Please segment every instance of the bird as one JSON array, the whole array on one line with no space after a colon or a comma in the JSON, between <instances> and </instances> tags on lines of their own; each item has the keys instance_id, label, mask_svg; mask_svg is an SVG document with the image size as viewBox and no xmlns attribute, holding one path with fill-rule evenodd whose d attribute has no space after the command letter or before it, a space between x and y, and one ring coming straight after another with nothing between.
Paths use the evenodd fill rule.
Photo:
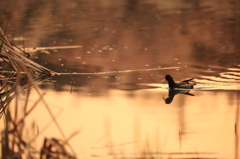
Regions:
<instances>
[{"instance_id":1,"label":"bird","mask_svg":"<svg viewBox=\"0 0 240 159\"><path fill-rule=\"evenodd\" d=\"M167 80L168 82L169 88L172 89L178 88L187 89L193 89L194 85L196 85L196 83L190 83L190 81L191 81L195 78L193 78L186 80L180 82L182 83L175 83L173 79L170 75L165 75L164 81Z\"/></svg>"}]
</instances>

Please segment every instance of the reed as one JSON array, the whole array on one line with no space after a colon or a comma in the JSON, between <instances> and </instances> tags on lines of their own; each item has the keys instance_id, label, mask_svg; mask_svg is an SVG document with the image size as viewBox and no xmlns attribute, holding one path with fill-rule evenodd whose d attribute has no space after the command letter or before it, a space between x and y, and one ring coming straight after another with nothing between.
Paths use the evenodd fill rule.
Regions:
<instances>
[{"instance_id":1,"label":"reed","mask_svg":"<svg viewBox=\"0 0 240 159\"><path fill-rule=\"evenodd\" d=\"M68 142L73 136L77 134L76 132L67 139L58 139L53 137L49 138L45 137L43 141L42 147L38 150L35 146L35 142L40 134L39 128L38 128L36 123L33 123L32 126L26 125L26 121L28 117L31 113L37 106L42 100L44 94L40 96L38 100L37 100L32 104L29 103L29 96L31 92L31 88L27 88L24 98L17 89L13 105L13 101L3 112L2 118L4 121L4 128L0 131L1 137L1 152L0 154L1 158L18 159L26 158L33 159L37 158L42 159L46 159L65 158L72 159L76 158L69 150Z\"/></svg>"},{"instance_id":2,"label":"reed","mask_svg":"<svg viewBox=\"0 0 240 159\"><path fill-rule=\"evenodd\" d=\"M0 93L1 97L0 112L0 118L9 103L16 95L16 89L18 85L21 87L20 91L23 91L27 89L27 88L37 84L37 83L42 82L56 75L56 73L34 62L27 57L27 53L11 43L9 41L6 37L5 34L1 28L0 29L0 61L1 65L0 70L0 82L1 86ZM29 81L29 77L33 78L34 83L30 82ZM30 76L26 75L29 74Z\"/></svg>"},{"instance_id":3,"label":"reed","mask_svg":"<svg viewBox=\"0 0 240 159\"><path fill-rule=\"evenodd\" d=\"M27 158L38 158L42 159L55 158L76 158L73 151L71 153L67 150L72 150L71 146L68 144L68 140L72 137L77 134L76 132L68 138L65 137L60 127L55 118L52 114L46 103L43 98L43 94L41 94L36 86L39 83L47 80L56 75L56 72L50 70L34 62L28 58L28 53L9 42L4 33L0 27L0 86L1 84L0 93L0 117L4 122L4 128L0 131L1 137L1 158L12 158L16 159ZM49 112L53 120L65 138L62 140L54 138L45 138L43 142L42 148L39 150L36 149L34 143L39 134L38 127L34 123L30 131L34 132L34 136L30 139L24 138L24 134L28 133L25 123L26 123L26 119L37 106L40 101L44 102L45 105ZM29 104L29 97L31 92L31 88L33 88L37 91L39 95L39 99L32 105ZM25 92L24 100L22 96L22 92ZM13 109L9 108L11 102ZM23 114L20 118L20 111ZM13 98L15 102L13 106Z\"/></svg>"}]
</instances>

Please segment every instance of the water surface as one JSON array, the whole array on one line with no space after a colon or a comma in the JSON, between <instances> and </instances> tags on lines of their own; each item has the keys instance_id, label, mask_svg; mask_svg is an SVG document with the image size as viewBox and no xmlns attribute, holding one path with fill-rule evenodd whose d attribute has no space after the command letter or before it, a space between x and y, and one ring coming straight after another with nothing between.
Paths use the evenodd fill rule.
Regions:
<instances>
[{"instance_id":1,"label":"water surface","mask_svg":"<svg viewBox=\"0 0 240 159\"><path fill-rule=\"evenodd\" d=\"M59 2L51 1L32 2L24 1L18 2L7 1L2 3L0 11L2 15L0 25L4 27L9 17L8 36L11 40L15 29L14 44L21 46L23 38L26 50L30 52L31 59L48 68L62 74L40 85L41 92L46 92L44 98L57 120L65 135L69 136L78 129L82 132L69 141L78 157L100 157L105 158L122 157L137 158L145 155L160 158L238 158L238 131L238 120L240 67L239 38L239 3L232 1L190 1L186 0L156 1L139 1L135 0L117 1L64 1ZM33 120L39 125L40 135L37 145L42 145L41 137L45 136L63 138L63 137L55 126L43 103L40 103L29 119L29 122ZM170 104L166 104L162 98L168 96L168 84L160 82L166 74L171 74L176 81L194 78L197 83L196 87L187 94L183 91L177 92ZM40 96L33 91L31 95L32 103Z\"/></svg>"}]
</instances>

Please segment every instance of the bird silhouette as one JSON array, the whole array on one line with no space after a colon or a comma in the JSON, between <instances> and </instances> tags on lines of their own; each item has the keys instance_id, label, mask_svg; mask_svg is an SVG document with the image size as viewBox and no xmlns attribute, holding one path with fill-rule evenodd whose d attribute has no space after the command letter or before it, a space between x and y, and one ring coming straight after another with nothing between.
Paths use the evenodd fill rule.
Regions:
<instances>
[{"instance_id":1,"label":"bird silhouette","mask_svg":"<svg viewBox=\"0 0 240 159\"><path fill-rule=\"evenodd\" d=\"M189 83L195 78L193 78L186 80L182 81L179 83L175 83L175 82L171 76L169 75L165 75L164 81L165 80L169 81L168 82L169 88L172 89L176 88L189 89L193 89L194 85L196 85L196 83Z\"/></svg>"},{"instance_id":2,"label":"bird silhouette","mask_svg":"<svg viewBox=\"0 0 240 159\"><path fill-rule=\"evenodd\" d=\"M191 96L195 96L194 95L190 93L189 94L190 90L179 90L169 89L168 96L166 99L163 95L162 99L166 102L164 103L169 104L173 101L174 96L178 94L182 94Z\"/></svg>"}]
</instances>

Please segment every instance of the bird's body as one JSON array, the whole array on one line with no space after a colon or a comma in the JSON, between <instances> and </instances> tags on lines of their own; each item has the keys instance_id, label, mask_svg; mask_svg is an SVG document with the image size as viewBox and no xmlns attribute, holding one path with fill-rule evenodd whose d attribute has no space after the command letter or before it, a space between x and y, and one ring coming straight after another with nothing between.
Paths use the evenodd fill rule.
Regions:
<instances>
[{"instance_id":1,"label":"bird's body","mask_svg":"<svg viewBox=\"0 0 240 159\"><path fill-rule=\"evenodd\" d=\"M196 83L190 83L190 81L191 81L195 78L193 78L186 80L182 81L179 83L175 83L175 82L171 76L170 75L166 75L165 78L166 81L167 79L170 90L171 89L179 88L186 89L193 89L193 88Z\"/></svg>"}]
</instances>

